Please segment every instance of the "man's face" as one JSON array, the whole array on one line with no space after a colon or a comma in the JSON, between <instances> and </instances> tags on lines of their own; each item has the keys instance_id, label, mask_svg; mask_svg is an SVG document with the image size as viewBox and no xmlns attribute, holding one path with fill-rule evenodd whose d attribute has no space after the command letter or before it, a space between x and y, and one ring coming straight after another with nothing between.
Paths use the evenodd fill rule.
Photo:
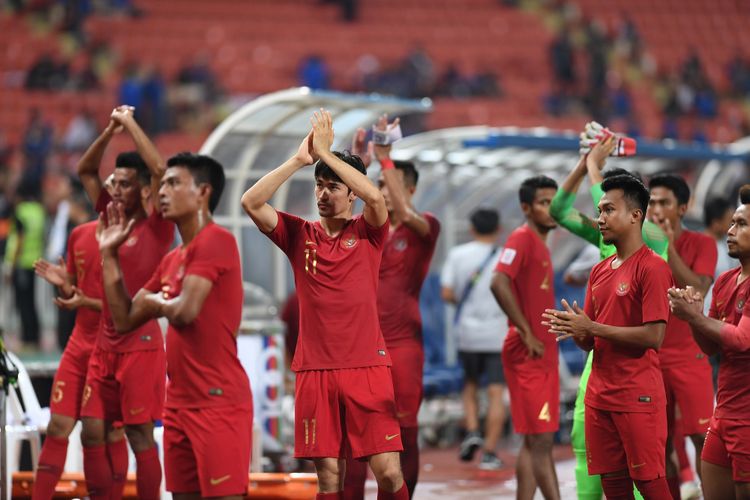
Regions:
<instances>
[{"instance_id":1,"label":"man's face","mask_svg":"<svg viewBox=\"0 0 750 500\"><path fill-rule=\"evenodd\" d=\"M750 205L745 204L739 206L732 216L731 224L727 233L727 243L729 256L736 258L743 258L750 257Z\"/></svg>"},{"instance_id":2,"label":"man's face","mask_svg":"<svg viewBox=\"0 0 750 500\"><path fill-rule=\"evenodd\" d=\"M604 193L598 205L600 213L599 217L597 221L604 242L608 244L613 244L628 233L628 231L637 229L640 233L641 227L639 218L643 216L640 210L631 208L624 196L623 190L619 189L613 189Z\"/></svg>"},{"instance_id":3,"label":"man's face","mask_svg":"<svg viewBox=\"0 0 750 500\"><path fill-rule=\"evenodd\" d=\"M173 220L198 212L209 192L205 184L197 186L193 177L187 168L176 166L167 169L165 174L161 181L159 192L159 205L162 216L166 219Z\"/></svg>"},{"instance_id":4,"label":"man's face","mask_svg":"<svg viewBox=\"0 0 750 500\"><path fill-rule=\"evenodd\" d=\"M687 209L687 204L680 205L673 191L667 188L659 186L655 187L650 190L650 198L648 208L648 216L651 221L655 219L658 224L662 224L665 220L669 220L673 228L678 226Z\"/></svg>"},{"instance_id":5,"label":"man's face","mask_svg":"<svg viewBox=\"0 0 750 500\"><path fill-rule=\"evenodd\" d=\"M389 191L386 185L382 173L378 180L378 186L384 198L388 212L392 212L393 208L392 202ZM407 185L404 175L403 171L398 169L394 169L398 178L402 184L404 188L404 192L407 197L407 202L410 201L411 197L416 189L412 186Z\"/></svg>"},{"instance_id":6,"label":"man's face","mask_svg":"<svg viewBox=\"0 0 750 500\"><path fill-rule=\"evenodd\" d=\"M122 206L126 216L130 216L136 213L143 205L143 198L147 196L147 187L141 186L137 176L137 170L133 168L119 167L114 170L110 194L115 204Z\"/></svg>"},{"instance_id":7,"label":"man's face","mask_svg":"<svg viewBox=\"0 0 750 500\"><path fill-rule=\"evenodd\" d=\"M350 213L353 201L356 197L343 182L339 182L321 177L316 178L315 195L320 217L326 218L347 216Z\"/></svg>"},{"instance_id":8,"label":"man's face","mask_svg":"<svg viewBox=\"0 0 750 500\"><path fill-rule=\"evenodd\" d=\"M557 223L552 217L549 212L551 202L556 192L556 188L541 188L536 190L534 201L530 204L522 203L521 206L525 216L538 227L541 229L551 230L557 227Z\"/></svg>"}]
</instances>

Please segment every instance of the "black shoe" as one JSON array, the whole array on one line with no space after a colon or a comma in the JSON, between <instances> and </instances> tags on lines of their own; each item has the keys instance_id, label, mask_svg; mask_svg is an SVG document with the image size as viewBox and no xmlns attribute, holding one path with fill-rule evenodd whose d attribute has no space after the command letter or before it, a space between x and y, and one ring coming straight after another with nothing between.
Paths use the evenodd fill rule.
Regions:
<instances>
[{"instance_id":1,"label":"black shoe","mask_svg":"<svg viewBox=\"0 0 750 500\"><path fill-rule=\"evenodd\" d=\"M474 431L468 433L462 442L459 449L459 456L461 461L469 461L473 460L475 453L483 446L484 442L479 432Z\"/></svg>"}]
</instances>

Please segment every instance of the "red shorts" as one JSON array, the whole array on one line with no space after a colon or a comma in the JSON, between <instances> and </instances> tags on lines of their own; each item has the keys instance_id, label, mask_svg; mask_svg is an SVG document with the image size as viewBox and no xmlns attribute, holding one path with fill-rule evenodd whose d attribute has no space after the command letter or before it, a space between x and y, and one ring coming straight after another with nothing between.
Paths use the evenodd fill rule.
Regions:
<instances>
[{"instance_id":1,"label":"red shorts","mask_svg":"<svg viewBox=\"0 0 750 500\"><path fill-rule=\"evenodd\" d=\"M95 347L90 360L87 379L82 402L81 416L121 422L127 425L135 425L162 419L165 392L166 370L165 353L163 349L120 353L104 351Z\"/></svg>"},{"instance_id":2,"label":"red shorts","mask_svg":"<svg viewBox=\"0 0 750 500\"><path fill-rule=\"evenodd\" d=\"M503 353L503 367L510 398L511 415L516 432L523 435L532 434L555 433L559 428L559 373L557 369L551 370L543 370L536 367L530 368L528 364L515 362Z\"/></svg>"},{"instance_id":3,"label":"red shorts","mask_svg":"<svg viewBox=\"0 0 750 500\"><path fill-rule=\"evenodd\" d=\"M396 408L396 414L400 427L418 427L418 414L423 396L423 376L424 352L421 345L403 344L395 346L388 346L388 351L391 357L392 363L391 369L394 389Z\"/></svg>"},{"instance_id":4,"label":"red shorts","mask_svg":"<svg viewBox=\"0 0 750 500\"><path fill-rule=\"evenodd\" d=\"M383 366L361 368L301 371L296 374L295 407L295 457L302 458L346 457L347 439L354 459L386 452L399 452L403 450L394 399L394 393L390 367Z\"/></svg>"},{"instance_id":5,"label":"red shorts","mask_svg":"<svg viewBox=\"0 0 750 500\"><path fill-rule=\"evenodd\" d=\"M712 368L705 357L694 364L662 368L662 372L667 400L667 422L670 435L673 431L675 418L680 418L683 434L687 436L706 433L713 412L714 402L712 375Z\"/></svg>"},{"instance_id":6,"label":"red shorts","mask_svg":"<svg viewBox=\"0 0 750 500\"><path fill-rule=\"evenodd\" d=\"M733 478L735 482L750 482L750 420L737 420L712 418L709 427L701 456L702 460L718 466L732 469Z\"/></svg>"},{"instance_id":7,"label":"red shorts","mask_svg":"<svg viewBox=\"0 0 750 500\"><path fill-rule=\"evenodd\" d=\"M54 378L50 400L50 413L62 415L76 419L80 419L81 409L81 402L87 375L89 361L93 348L89 346L84 346L72 340L66 347Z\"/></svg>"},{"instance_id":8,"label":"red shorts","mask_svg":"<svg viewBox=\"0 0 750 500\"><path fill-rule=\"evenodd\" d=\"M588 471L591 476L615 472L627 469L632 479L647 481L665 476L665 453L667 430L665 407L655 413L617 412L598 409L585 405L585 430Z\"/></svg>"},{"instance_id":9,"label":"red shorts","mask_svg":"<svg viewBox=\"0 0 750 500\"><path fill-rule=\"evenodd\" d=\"M184 493L199 492L202 498L238 495L246 496L251 455L253 411L252 406L197 408L166 408L164 412L164 466L167 490L174 493Z\"/></svg>"}]
</instances>

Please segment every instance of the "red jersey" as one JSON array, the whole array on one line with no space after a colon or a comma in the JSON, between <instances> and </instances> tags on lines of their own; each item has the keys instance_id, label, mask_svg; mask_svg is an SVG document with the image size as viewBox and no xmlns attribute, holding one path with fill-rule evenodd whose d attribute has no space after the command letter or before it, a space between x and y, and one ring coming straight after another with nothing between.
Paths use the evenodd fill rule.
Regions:
<instances>
[{"instance_id":1,"label":"red jersey","mask_svg":"<svg viewBox=\"0 0 750 500\"><path fill-rule=\"evenodd\" d=\"M660 364L662 368L686 363L705 356L693 339L689 324L673 315L667 324L664 341L658 352ZM715 241L707 235L693 231L683 230L675 244L675 249L687 266L696 274L713 278L718 257L717 247Z\"/></svg>"},{"instance_id":2,"label":"red jersey","mask_svg":"<svg viewBox=\"0 0 750 500\"><path fill-rule=\"evenodd\" d=\"M388 234L389 222L378 228L368 224L361 215L348 220L337 236L329 237L319 222L310 222L278 210L278 225L267 235L289 258L293 270L300 311L299 336L292 365L293 371L354 368L391 364L386 348L378 319L377 300L378 275L383 247Z\"/></svg>"},{"instance_id":3,"label":"red jersey","mask_svg":"<svg viewBox=\"0 0 750 500\"><path fill-rule=\"evenodd\" d=\"M748 368L750 364L750 351L739 352L734 350L722 349L719 367L717 401L713 417L731 419L747 419L750 414L750 381L748 377ZM720 275L714 286L709 316L733 325L738 325L743 315L750 316L750 310L748 304L750 297L750 279L746 279L738 285L737 281L743 268L738 267Z\"/></svg>"},{"instance_id":4,"label":"red jersey","mask_svg":"<svg viewBox=\"0 0 750 500\"><path fill-rule=\"evenodd\" d=\"M152 275L174 240L174 224L164 219L157 210L135 225L128 239L118 250L120 265L126 290L131 297L138 292ZM134 330L126 333L117 333L112 320L105 294L103 294L102 333L98 338L98 347L105 351L116 352L126 352L164 348L161 330L156 320L150 320ZM97 207L108 204L107 198L111 199L107 191L102 189Z\"/></svg>"},{"instance_id":5,"label":"red jersey","mask_svg":"<svg viewBox=\"0 0 750 500\"><path fill-rule=\"evenodd\" d=\"M188 245L176 248L166 255L156 271L144 288L153 292L161 291L166 299L180 296L184 277L191 275L199 276L210 281L212 286L197 317L190 324L183 326L169 325L166 340L167 375L166 406L172 408L198 408L247 405L252 402L249 380L238 358L236 337L240 325L244 295L239 254L236 242L231 233L213 222L204 227Z\"/></svg>"},{"instance_id":6,"label":"red jersey","mask_svg":"<svg viewBox=\"0 0 750 500\"><path fill-rule=\"evenodd\" d=\"M494 271L504 273L511 279L513 294L534 334L545 346L544 356L533 360L528 357L528 351L521 339L515 326L509 319L509 329L504 343L503 350L507 359L513 359L517 362L536 364L539 369L558 371L558 349L555 336L549 333L546 327L541 324L544 310L555 307L554 280L553 269L549 250L544 242L528 225L524 224L509 235Z\"/></svg>"},{"instance_id":7,"label":"red jersey","mask_svg":"<svg viewBox=\"0 0 750 500\"><path fill-rule=\"evenodd\" d=\"M102 265L96 233L97 222L93 221L77 226L72 230L68 239L67 250L67 270L68 274L76 277L76 286L88 297L95 299L102 299L104 295L102 285ZM94 347L99 329L101 312L85 307L81 307L76 312L75 327L70 341L89 349Z\"/></svg>"},{"instance_id":8,"label":"red jersey","mask_svg":"<svg viewBox=\"0 0 750 500\"><path fill-rule=\"evenodd\" d=\"M419 299L421 288L428 271L440 230L440 223L432 214L426 213L422 215L429 222L430 230L428 235L421 237L403 224L391 231L384 247L380 266L377 302L381 328L386 344L390 346L412 340L422 342L422 324L419 306Z\"/></svg>"},{"instance_id":9,"label":"red jersey","mask_svg":"<svg viewBox=\"0 0 750 500\"><path fill-rule=\"evenodd\" d=\"M667 291L672 285L672 274L667 263L644 245L615 269L611 267L616 255L602 261L592 269L587 290L584 309L587 315L595 322L618 327L633 327L652 322L668 321L670 315ZM585 404L600 410L624 412L655 412L666 405L665 391L657 353L654 349L627 345L596 337L594 346L593 365L585 397Z\"/></svg>"}]
</instances>

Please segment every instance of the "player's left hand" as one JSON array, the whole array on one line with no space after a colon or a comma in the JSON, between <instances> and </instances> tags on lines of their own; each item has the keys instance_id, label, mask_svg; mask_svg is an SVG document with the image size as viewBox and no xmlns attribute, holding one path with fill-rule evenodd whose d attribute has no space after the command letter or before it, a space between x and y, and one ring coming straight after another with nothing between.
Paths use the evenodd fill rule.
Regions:
<instances>
[{"instance_id":1,"label":"player's left hand","mask_svg":"<svg viewBox=\"0 0 750 500\"><path fill-rule=\"evenodd\" d=\"M546 309L543 316L548 321L543 321L542 324L549 327L549 332L557 335L557 342L572 337L583 339L590 336L590 331L593 323L590 319L574 300L572 307L564 298L561 302L564 310Z\"/></svg>"},{"instance_id":2,"label":"player's left hand","mask_svg":"<svg viewBox=\"0 0 750 500\"><path fill-rule=\"evenodd\" d=\"M54 302L60 309L75 310L83 306L87 298L85 294L77 287L73 286L72 288L73 294L70 298L64 298L58 297L54 299Z\"/></svg>"},{"instance_id":3,"label":"player's left hand","mask_svg":"<svg viewBox=\"0 0 750 500\"><path fill-rule=\"evenodd\" d=\"M110 252L115 252L128 238L135 224L134 218L126 222L123 206L117 206L111 201L107 206L107 219L100 215L97 231L100 251L103 253Z\"/></svg>"},{"instance_id":4,"label":"player's left hand","mask_svg":"<svg viewBox=\"0 0 750 500\"><path fill-rule=\"evenodd\" d=\"M393 122L389 123L387 114L382 114L379 118L375 126L375 130L387 134L397 127L400 125L400 119L396 118ZM375 157L379 160L389 158L392 149L392 145L380 145L376 144L374 147Z\"/></svg>"},{"instance_id":5,"label":"player's left hand","mask_svg":"<svg viewBox=\"0 0 750 500\"><path fill-rule=\"evenodd\" d=\"M319 112L315 112L311 120L313 131L313 147L314 153L318 156L330 152L334 138L334 132L332 122L332 118L330 112L322 108Z\"/></svg>"},{"instance_id":6,"label":"player's left hand","mask_svg":"<svg viewBox=\"0 0 750 500\"><path fill-rule=\"evenodd\" d=\"M703 314L703 298L701 293L691 286L689 286L684 289L673 287L668 290L668 294L671 312L677 317L684 320L687 320Z\"/></svg>"}]
</instances>

